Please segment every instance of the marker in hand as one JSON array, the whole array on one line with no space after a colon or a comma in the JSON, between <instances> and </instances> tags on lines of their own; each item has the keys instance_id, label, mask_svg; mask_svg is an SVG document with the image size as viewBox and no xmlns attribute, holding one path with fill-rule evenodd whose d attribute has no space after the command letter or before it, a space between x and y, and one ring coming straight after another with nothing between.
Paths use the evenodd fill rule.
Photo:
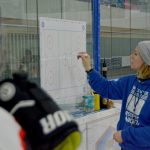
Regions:
<instances>
[{"instance_id":1,"label":"marker in hand","mask_svg":"<svg viewBox=\"0 0 150 150\"><path fill-rule=\"evenodd\" d=\"M85 52L79 52L77 56L78 59L83 57L87 57L89 55Z\"/></svg>"},{"instance_id":2,"label":"marker in hand","mask_svg":"<svg viewBox=\"0 0 150 150\"><path fill-rule=\"evenodd\" d=\"M92 69L90 57L88 54L89 53L83 52L79 52L77 56L78 59L82 58L80 59L82 59L82 63L85 70L86 71L88 71Z\"/></svg>"}]
</instances>

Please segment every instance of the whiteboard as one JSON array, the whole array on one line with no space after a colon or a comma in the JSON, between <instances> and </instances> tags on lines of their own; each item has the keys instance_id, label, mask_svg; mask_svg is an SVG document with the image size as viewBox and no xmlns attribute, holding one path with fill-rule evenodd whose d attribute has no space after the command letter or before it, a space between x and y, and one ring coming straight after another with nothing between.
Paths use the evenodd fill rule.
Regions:
<instances>
[{"instance_id":1,"label":"whiteboard","mask_svg":"<svg viewBox=\"0 0 150 150\"><path fill-rule=\"evenodd\" d=\"M78 52L87 50L86 49L86 23L84 22L74 21L61 19L47 18L41 17L40 20L40 67L41 85L54 99L60 103L76 103L79 98L83 96L87 92L86 87L87 89L87 81L85 72L83 68L81 60L77 60L77 56Z\"/></svg>"}]
</instances>

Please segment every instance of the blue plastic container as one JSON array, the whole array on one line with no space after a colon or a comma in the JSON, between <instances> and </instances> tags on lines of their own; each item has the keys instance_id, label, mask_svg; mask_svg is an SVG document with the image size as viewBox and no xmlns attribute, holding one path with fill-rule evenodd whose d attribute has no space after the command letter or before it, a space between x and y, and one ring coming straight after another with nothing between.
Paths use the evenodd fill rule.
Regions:
<instances>
[{"instance_id":1,"label":"blue plastic container","mask_svg":"<svg viewBox=\"0 0 150 150\"><path fill-rule=\"evenodd\" d=\"M90 95L85 95L87 96L83 96L83 97L84 111L89 112L93 112L94 110L94 96Z\"/></svg>"}]
</instances>

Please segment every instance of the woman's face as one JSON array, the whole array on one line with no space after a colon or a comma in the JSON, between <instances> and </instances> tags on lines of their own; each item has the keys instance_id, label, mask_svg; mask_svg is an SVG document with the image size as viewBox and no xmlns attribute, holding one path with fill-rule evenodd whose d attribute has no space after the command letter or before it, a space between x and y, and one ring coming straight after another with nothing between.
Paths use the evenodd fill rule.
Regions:
<instances>
[{"instance_id":1,"label":"woman's face","mask_svg":"<svg viewBox=\"0 0 150 150\"><path fill-rule=\"evenodd\" d=\"M138 71L141 67L143 63L144 65L144 62L141 57L139 53L138 49L136 49L131 53L130 57L131 65L131 69Z\"/></svg>"}]
</instances>

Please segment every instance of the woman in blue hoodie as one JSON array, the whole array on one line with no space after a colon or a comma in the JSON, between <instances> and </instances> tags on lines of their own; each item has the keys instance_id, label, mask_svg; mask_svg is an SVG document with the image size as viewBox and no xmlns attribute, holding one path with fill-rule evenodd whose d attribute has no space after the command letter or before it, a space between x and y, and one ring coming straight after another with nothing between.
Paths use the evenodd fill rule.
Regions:
<instances>
[{"instance_id":1,"label":"woman in blue hoodie","mask_svg":"<svg viewBox=\"0 0 150 150\"><path fill-rule=\"evenodd\" d=\"M131 69L136 70L138 74L134 75L131 75L119 78L117 81L109 81L97 72L92 68L91 63L90 57L86 52L81 52L78 54L78 58L81 58L84 67L89 79L89 83L93 90L100 94L102 97L116 100L118 99L122 99L122 105L121 109L120 118L117 125L117 130L114 134L113 137L116 142L118 142L122 150L150 150L150 41L140 41L137 46L130 56L131 62Z\"/></svg>"}]
</instances>

